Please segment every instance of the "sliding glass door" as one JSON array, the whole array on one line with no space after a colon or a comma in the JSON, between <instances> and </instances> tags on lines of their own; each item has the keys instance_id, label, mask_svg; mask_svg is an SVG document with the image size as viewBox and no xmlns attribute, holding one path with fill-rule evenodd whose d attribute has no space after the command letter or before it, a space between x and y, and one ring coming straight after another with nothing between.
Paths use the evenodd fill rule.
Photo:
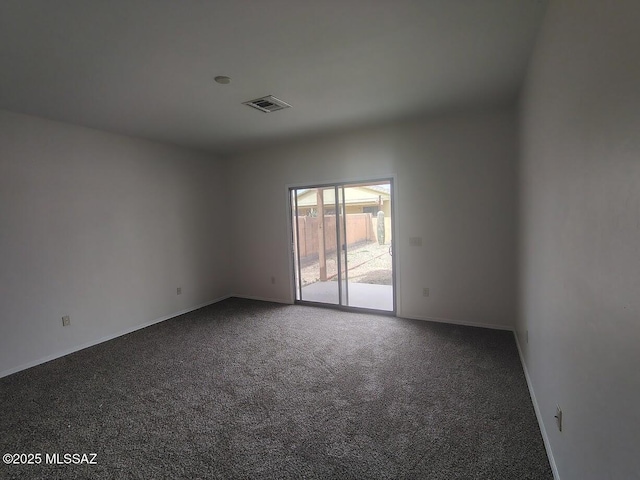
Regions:
<instances>
[{"instance_id":1,"label":"sliding glass door","mask_svg":"<svg viewBox=\"0 0 640 480\"><path fill-rule=\"evenodd\" d=\"M296 301L395 312L392 234L392 212L393 184L390 179L373 182L351 183L313 186L290 189L296 293Z\"/></svg>"}]
</instances>

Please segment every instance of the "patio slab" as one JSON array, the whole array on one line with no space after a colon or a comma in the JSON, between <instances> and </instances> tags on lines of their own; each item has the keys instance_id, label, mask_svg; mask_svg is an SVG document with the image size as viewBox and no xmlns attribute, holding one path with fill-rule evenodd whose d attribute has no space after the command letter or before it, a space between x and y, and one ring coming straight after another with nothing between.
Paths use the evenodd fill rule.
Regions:
<instances>
[{"instance_id":1,"label":"patio slab","mask_svg":"<svg viewBox=\"0 0 640 480\"><path fill-rule=\"evenodd\" d=\"M393 311L393 287L389 285L384 285L357 283L349 282L349 299L348 306L386 311ZM326 303L337 305L339 301L338 294L338 284L334 281L329 281L325 282L317 282L306 286L302 288L302 300L315 302Z\"/></svg>"}]
</instances>

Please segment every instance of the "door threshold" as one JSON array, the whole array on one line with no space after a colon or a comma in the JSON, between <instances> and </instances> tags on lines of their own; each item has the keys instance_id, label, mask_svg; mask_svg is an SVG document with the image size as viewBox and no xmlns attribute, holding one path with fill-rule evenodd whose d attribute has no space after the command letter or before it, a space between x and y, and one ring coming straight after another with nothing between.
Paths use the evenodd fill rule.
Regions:
<instances>
[{"instance_id":1,"label":"door threshold","mask_svg":"<svg viewBox=\"0 0 640 480\"><path fill-rule=\"evenodd\" d=\"M364 313L381 315L395 317L397 316L395 311L382 310L360 307L348 306L335 304L331 304L322 302L316 302L305 300L295 300L293 304L304 306L308 306L324 308L349 312L356 313Z\"/></svg>"}]
</instances>

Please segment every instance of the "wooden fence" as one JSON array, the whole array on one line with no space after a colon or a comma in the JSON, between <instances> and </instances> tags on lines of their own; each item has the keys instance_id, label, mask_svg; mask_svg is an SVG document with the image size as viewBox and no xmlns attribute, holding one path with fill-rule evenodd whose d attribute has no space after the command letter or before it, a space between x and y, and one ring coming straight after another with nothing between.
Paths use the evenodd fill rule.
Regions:
<instances>
[{"instance_id":1,"label":"wooden fence","mask_svg":"<svg viewBox=\"0 0 640 480\"><path fill-rule=\"evenodd\" d=\"M306 257L317 256L319 252L320 217L298 216L297 221L298 227L297 232L294 225L294 241L297 241L298 232L300 237L299 246L299 255L302 260ZM360 213L346 215L346 237L348 241L348 246L367 241L377 241L374 225L375 221L370 213ZM326 253L332 253L336 252L336 222L335 215L325 215L324 220L324 229L325 247Z\"/></svg>"}]
</instances>

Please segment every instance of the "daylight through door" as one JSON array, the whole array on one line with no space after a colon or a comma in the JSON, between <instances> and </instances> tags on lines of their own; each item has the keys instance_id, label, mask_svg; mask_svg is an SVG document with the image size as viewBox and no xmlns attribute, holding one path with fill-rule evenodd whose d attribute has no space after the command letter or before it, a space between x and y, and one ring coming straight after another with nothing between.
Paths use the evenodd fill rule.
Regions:
<instances>
[{"instance_id":1,"label":"daylight through door","mask_svg":"<svg viewBox=\"0 0 640 480\"><path fill-rule=\"evenodd\" d=\"M295 297L298 301L395 312L393 260L392 215L393 181L389 179L371 182L325 185L291 189L292 242L294 255Z\"/></svg>"}]
</instances>

